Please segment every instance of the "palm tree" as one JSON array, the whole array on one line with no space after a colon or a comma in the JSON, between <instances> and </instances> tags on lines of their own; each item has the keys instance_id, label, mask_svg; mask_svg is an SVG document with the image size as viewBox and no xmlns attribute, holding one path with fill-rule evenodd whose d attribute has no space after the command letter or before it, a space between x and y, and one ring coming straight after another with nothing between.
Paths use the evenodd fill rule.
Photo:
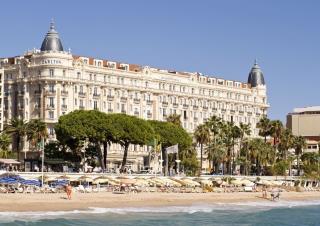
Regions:
<instances>
[{"instance_id":1,"label":"palm tree","mask_svg":"<svg viewBox=\"0 0 320 226\"><path fill-rule=\"evenodd\" d=\"M239 126L239 139L240 137L239 149L241 150L242 148L245 136L250 136L251 134L250 124L245 124L241 122Z\"/></svg>"},{"instance_id":2,"label":"palm tree","mask_svg":"<svg viewBox=\"0 0 320 226\"><path fill-rule=\"evenodd\" d=\"M23 144L23 140L26 134L26 123L23 119L17 118L12 118L9 123L10 124L5 125L5 129L4 130L8 135L12 135L15 139L17 155L18 162L20 159L21 144Z\"/></svg>"},{"instance_id":3,"label":"palm tree","mask_svg":"<svg viewBox=\"0 0 320 226\"><path fill-rule=\"evenodd\" d=\"M181 118L180 120L181 115L176 114L172 114L168 116L166 120L168 122L170 122L176 125L181 126Z\"/></svg>"},{"instance_id":4,"label":"palm tree","mask_svg":"<svg viewBox=\"0 0 320 226\"><path fill-rule=\"evenodd\" d=\"M9 146L11 143L11 138L8 134L4 133L1 133L0 138L0 147L1 155L3 158L7 158L9 150Z\"/></svg>"},{"instance_id":5,"label":"palm tree","mask_svg":"<svg viewBox=\"0 0 320 226\"><path fill-rule=\"evenodd\" d=\"M275 121L271 121L270 128L270 133L273 137L274 141L274 145L276 148L279 141L280 137L280 136L282 132L283 128L283 125L281 121L279 120L273 120Z\"/></svg>"},{"instance_id":6,"label":"palm tree","mask_svg":"<svg viewBox=\"0 0 320 226\"><path fill-rule=\"evenodd\" d=\"M37 143L38 143L43 139L47 138L47 136L48 136L46 123L44 122L40 119L31 119L27 125L27 132L26 130L27 139L31 144L32 145L35 147Z\"/></svg>"},{"instance_id":7,"label":"palm tree","mask_svg":"<svg viewBox=\"0 0 320 226\"><path fill-rule=\"evenodd\" d=\"M257 123L256 127L259 128L259 134L260 136L264 137L265 143L267 140L267 136L271 135L271 124L270 120L266 117L262 117L264 118L261 118L259 122Z\"/></svg>"},{"instance_id":8,"label":"palm tree","mask_svg":"<svg viewBox=\"0 0 320 226\"><path fill-rule=\"evenodd\" d=\"M221 173L224 173L224 164L227 159L227 156L226 147L224 143L222 138L220 136L216 136L215 141L214 143L211 139L211 141L207 147L206 149L206 153L210 161L209 163L213 162L212 163L212 168L214 168L215 173L219 173L219 166L222 162L222 168L223 172Z\"/></svg>"},{"instance_id":9,"label":"palm tree","mask_svg":"<svg viewBox=\"0 0 320 226\"><path fill-rule=\"evenodd\" d=\"M198 144L199 142L200 146L201 152L200 167L200 171L202 170L203 156L203 145L208 143L210 140L210 129L204 124L200 124L196 129L194 133L194 136Z\"/></svg>"},{"instance_id":10,"label":"palm tree","mask_svg":"<svg viewBox=\"0 0 320 226\"><path fill-rule=\"evenodd\" d=\"M300 136L295 136L293 142L293 146L295 150L295 152L297 159L298 172L298 176L300 176L300 157L304 148L306 147L306 141L304 137Z\"/></svg>"},{"instance_id":11,"label":"palm tree","mask_svg":"<svg viewBox=\"0 0 320 226\"><path fill-rule=\"evenodd\" d=\"M280 135L280 143L278 145L279 149L281 152L281 156L285 162L287 160L288 152L289 149L292 148L293 148L294 137L292 133L289 129L282 129L282 131Z\"/></svg>"}]
</instances>

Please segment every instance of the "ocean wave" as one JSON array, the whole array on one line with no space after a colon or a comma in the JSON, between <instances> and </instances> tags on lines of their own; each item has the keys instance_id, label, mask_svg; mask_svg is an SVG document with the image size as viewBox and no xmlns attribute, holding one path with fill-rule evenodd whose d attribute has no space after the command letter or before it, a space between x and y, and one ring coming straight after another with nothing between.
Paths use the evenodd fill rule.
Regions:
<instances>
[{"instance_id":1,"label":"ocean wave","mask_svg":"<svg viewBox=\"0 0 320 226\"><path fill-rule=\"evenodd\" d=\"M90 207L84 210L62 211L39 211L17 212L0 212L0 223L7 223L17 221L37 221L45 219L55 219L59 218L70 219L85 217L89 215L113 214L117 214L121 215L126 214L176 214L183 213L187 214L202 213L208 213L213 212L218 213L219 211L222 213L227 210L229 211L250 212L266 211L275 208L288 208L308 206L320 205L320 200L316 200L314 201L298 201L254 202L232 203L218 203L213 205L203 204L200 203L188 206L173 206L151 207L134 207L112 208Z\"/></svg>"}]
</instances>

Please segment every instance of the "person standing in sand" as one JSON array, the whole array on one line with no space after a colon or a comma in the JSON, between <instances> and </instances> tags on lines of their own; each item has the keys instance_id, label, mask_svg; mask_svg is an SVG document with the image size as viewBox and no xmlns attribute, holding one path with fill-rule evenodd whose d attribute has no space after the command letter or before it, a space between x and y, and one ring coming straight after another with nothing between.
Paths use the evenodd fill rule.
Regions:
<instances>
[{"instance_id":1,"label":"person standing in sand","mask_svg":"<svg viewBox=\"0 0 320 226\"><path fill-rule=\"evenodd\" d=\"M66 187L67 199L71 200L72 188L72 187L69 183Z\"/></svg>"},{"instance_id":2,"label":"person standing in sand","mask_svg":"<svg viewBox=\"0 0 320 226\"><path fill-rule=\"evenodd\" d=\"M263 186L262 191L262 198L268 199L267 198L267 190L266 186Z\"/></svg>"}]
</instances>

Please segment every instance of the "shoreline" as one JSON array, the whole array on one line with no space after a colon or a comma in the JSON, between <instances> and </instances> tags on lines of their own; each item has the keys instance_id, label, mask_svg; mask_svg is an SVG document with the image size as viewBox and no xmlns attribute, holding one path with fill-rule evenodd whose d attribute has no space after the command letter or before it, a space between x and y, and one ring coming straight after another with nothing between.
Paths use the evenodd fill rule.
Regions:
<instances>
[{"instance_id":1,"label":"shoreline","mask_svg":"<svg viewBox=\"0 0 320 226\"><path fill-rule=\"evenodd\" d=\"M273 202L269 199L262 199L262 192L253 192L247 193L243 192L229 193L161 193L115 194L108 192L103 192L99 193L73 193L72 200L66 200L66 193L46 194L0 194L0 212L32 212L55 211L87 210L90 208L132 208L155 207L180 206L189 206L203 204L210 205L219 204L227 204L266 203L276 203L278 202ZM281 192L280 201L320 201L320 192ZM268 198L271 196L268 193Z\"/></svg>"}]
</instances>

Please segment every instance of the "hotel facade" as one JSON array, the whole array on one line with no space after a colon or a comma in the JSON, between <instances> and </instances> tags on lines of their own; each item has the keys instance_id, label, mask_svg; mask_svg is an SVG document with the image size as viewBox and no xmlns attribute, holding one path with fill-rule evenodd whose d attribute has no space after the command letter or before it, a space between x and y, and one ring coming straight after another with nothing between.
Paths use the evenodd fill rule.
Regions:
<instances>
[{"instance_id":1,"label":"hotel facade","mask_svg":"<svg viewBox=\"0 0 320 226\"><path fill-rule=\"evenodd\" d=\"M64 50L61 41L53 23L44 39L40 50L35 49L19 56L0 59L1 93L1 101L0 118L1 128L13 118L18 117L27 120L39 118L44 120L48 127L49 140L55 140L54 126L60 116L78 109L88 110L93 109L108 113L125 113L149 120L165 120L169 114L180 114L182 125L190 134L200 124L215 115L227 121L233 121L237 126L240 122L250 123L253 137L258 134L256 124L262 116L267 114L268 105L266 87L263 74L256 62L249 73L248 82L239 82L205 75L195 72L179 72L172 70L164 70L151 67L117 62L76 55ZM138 170L147 164L148 152L146 147L131 147L128 158L128 164L134 171ZM112 145L108 154L108 162L109 168L117 168L122 159L122 151L119 145ZM37 159L37 154L30 150L26 142L24 146L26 159Z\"/></svg>"}]
</instances>

